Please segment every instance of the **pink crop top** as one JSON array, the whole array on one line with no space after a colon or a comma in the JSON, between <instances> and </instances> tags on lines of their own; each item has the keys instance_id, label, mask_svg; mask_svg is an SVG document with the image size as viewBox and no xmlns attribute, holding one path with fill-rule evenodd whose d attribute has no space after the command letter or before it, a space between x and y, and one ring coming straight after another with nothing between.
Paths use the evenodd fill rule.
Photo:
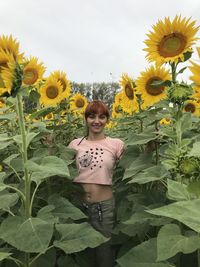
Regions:
<instances>
[{"instance_id":1,"label":"pink crop top","mask_svg":"<svg viewBox=\"0 0 200 267\"><path fill-rule=\"evenodd\" d=\"M97 184L112 185L112 180L113 170L116 160L119 159L124 149L124 142L119 139L115 138L106 137L105 139L90 141L84 138L81 142L81 138L75 139L69 144L69 148L75 149L77 153L76 154L76 163L78 171L78 176L74 178L74 182L81 183L92 183Z\"/></svg>"}]
</instances>

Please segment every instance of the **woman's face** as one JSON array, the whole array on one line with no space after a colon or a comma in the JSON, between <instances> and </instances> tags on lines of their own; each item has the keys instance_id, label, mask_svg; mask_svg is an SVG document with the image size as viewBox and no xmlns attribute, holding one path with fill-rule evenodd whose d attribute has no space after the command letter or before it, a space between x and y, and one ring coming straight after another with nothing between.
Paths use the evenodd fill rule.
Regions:
<instances>
[{"instance_id":1,"label":"woman's face","mask_svg":"<svg viewBox=\"0 0 200 267\"><path fill-rule=\"evenodd\" d=\"M100 133L102 132L108 120L107 116L103 114L97 113L98 114L93 113L95 114L91 114L87 117L86 122L87 125L90 133L96 133L94 134Z\"/></svg>"}]
</instances>

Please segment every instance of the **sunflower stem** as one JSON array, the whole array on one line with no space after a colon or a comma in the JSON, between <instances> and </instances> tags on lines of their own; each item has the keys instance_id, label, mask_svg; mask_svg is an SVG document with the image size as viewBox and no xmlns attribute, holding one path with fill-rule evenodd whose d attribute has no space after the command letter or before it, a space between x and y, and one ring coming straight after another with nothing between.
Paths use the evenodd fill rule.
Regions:
<instances>
[{"instance_id":1,"label":"sunflower stem","mask_svg":"<svg viewBox=\"0 0 200 267\"><path fill-rule=\"evenodd\" d=\"M177 77L176 72L177 65L173 62L171 65L172 73L172 82L175 83L176 83L176 75Z\"/></svg>"},{"instance_id":2,"label":"sunflower stem","mask_svg":"<svg viewBox=\"0 0 200 267\"><path fill-rule=\"evenodd\" d=\"M25 194L24 192L25 198L24 204L25 208L25 218L27 219L31 217L30 202L30 189L31 181L30 176L27 169L26 164L28 159L27 152L27 137L25 125L24 115L23 106L22 97L19 92L16 97L17 101L16 100L16 105L20 130L22 141L21 147L21 151L23 163L24 170L25 184ZM29 267L30 266L29 261L30 263L30 255L29 253L25 253L25 267Z\"/></svg>"}]
</instances>

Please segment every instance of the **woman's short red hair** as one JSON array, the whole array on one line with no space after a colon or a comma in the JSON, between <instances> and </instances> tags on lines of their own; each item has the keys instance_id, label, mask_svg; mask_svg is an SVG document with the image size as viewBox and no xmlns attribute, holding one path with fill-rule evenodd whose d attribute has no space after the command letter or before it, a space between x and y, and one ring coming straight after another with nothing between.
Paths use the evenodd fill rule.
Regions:
<instances>
[{"instance_id":1,"label":"woman's short red hair","mask_svg":"<svg viewBox=\"0 0 200 267\"><path fill-rule=\"evenodd\" d=\"M92 114L101 114L105 115L109 120L109 110L105 103L101 101L97 100L96 100L89 102L89 103L86 108L85 113L84 112L85 119Z\"/></svg>"}]
</instances>

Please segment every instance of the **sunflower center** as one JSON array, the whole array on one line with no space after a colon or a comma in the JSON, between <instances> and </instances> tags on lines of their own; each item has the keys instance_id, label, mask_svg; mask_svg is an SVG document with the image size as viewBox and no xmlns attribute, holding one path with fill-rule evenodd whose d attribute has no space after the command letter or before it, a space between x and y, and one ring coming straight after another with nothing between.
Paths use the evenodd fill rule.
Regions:
<instances>
[{"instance_id":1,"label":"sunflower center","mask_svg":"<svg viewBox=\"0 0 200 267\"><path fill-rule=\"evenodd\" d=\"M186 46L186 40L185 36L180 33L171 33L171 34L164 36L158 46L158 50L160 55L164 57L171 57L176 56L182 53L184 50Z\"/></svg>"},{"instance_id":2,"label":"sunflower center","mask_svg":"<svg viewBox=\"0 0 200 267\"><path fill-rule=\"evenodd\" d=\"M46 96L50 99L54 99L58 96L59 92L57 87L51 86L49 86L46 90Z\"/></svg>"},{"instance_id":3,"label":"sunflower center","mask_svg":"<svg viewBox=\"0 0 200 267\"><path fill-rule=\"evenodd\" d=\"M75 104L77 108L83 108L85 103L83 99L80 98L75 100Z\"/></svg>"},{"instance_id":4,"label":"sunflower center","mask_svg":"<svg viewBox=\"0 0 200 267\"><path fill-rule=\"evenodd\" d=\"M38 73L36 69L30 68L28 68L24 70L24 75L23 82L27 85L32 85L37 81L38 77Z\"/></svg>"},{"instance_id":5,"label":"sunflower center","mask_svg":"<svg viewBox=\"0 0 200 267\"><path fill-rule=\"evenodd\" d=\"M159 79L161 78L155 76L155 77L150 78L147 82L146 85L145 90L146 88L147 93L153 96L155 96L159 95L164 91L165 87L163 86L156 86L152 85L153 82L158 81L162 81L162 79Z\"/></svg>"},{"instance_id":6,"label":"sunflower center","mask_svg":"<svg viewBox=\"0 0 200 267\"><path fill-rule=\"evenodd\" d=\"M131 100L135 99L134 98L134 96L133 89L129 83L125 85L125 93L127 97Z\"/></svg>"},{"instance_id":7,"label":"sunflower center","mask_svg":"<svg viewBox=\"0 0 200 267\"><path fill-rule=\"evenodd\" d=\"M188 112L194 113L195 111L195 105L191 103L188 103L185 107L185 111Z\"/></svg>"},{"instance_id":8,"label":"sunflower center","mask_svg":"<svg viewBox=\"0 0 200 267\"><path fill-rule=\"evenodd\" d=\"M65 91L67 86L66 87L66 83L63 79L59 79L57 80L61 83L62 87L62 91L64 92Z\"/></svg>"}]
</instances>

